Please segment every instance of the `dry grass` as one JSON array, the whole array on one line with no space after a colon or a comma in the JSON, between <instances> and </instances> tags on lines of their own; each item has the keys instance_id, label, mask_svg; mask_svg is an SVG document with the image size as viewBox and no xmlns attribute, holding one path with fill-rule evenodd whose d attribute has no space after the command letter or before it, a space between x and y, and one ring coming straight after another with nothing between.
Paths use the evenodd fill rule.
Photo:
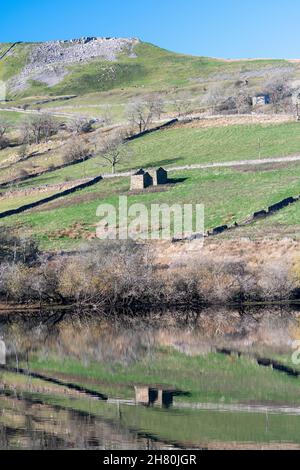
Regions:
<instances>
[{"instance_id":1,"label":"dry grass","mask_svg":"<svg viewBox=\"0 0 300 470\"><path fill-rule=\"evenodd\" d=\"M246 238L224 239L218 237L214 239L206 239L203 246L198 241L173 243L167 242L158 242L155 246L155 262L159 265L166 265L175 266L188 263L195 259L209 259L215 262L223 262L224 260L234 262L239 262L243 261L255 268L268 262L273 261L275 262L284 259L292 262L300 256L300 241L296 241L290 238L284 238L280 240L265 239L255 240L251 240Z\"/></svg>"},{"instance_id":2,"label":"dry grass","mask_svg":"<svg viewBox=\"0 0 300 470\"><path fill-rule=\"evenodd\" d=\"M295 121L295 117L290 114L255 114L251 115L250 114L246 115L217 116L207 116L202 118L198 120L194 120L190 122L180 122L172 128L205 128L222 127L226 127L236 125L263 124L278 124Z\"/></svg>"}]
</instances>

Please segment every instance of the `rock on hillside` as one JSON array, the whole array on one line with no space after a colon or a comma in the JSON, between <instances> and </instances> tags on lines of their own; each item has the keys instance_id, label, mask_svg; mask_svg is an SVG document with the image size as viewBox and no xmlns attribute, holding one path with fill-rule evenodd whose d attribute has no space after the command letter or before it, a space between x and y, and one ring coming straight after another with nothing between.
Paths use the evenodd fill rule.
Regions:
<instances>
[{"instance_id":1,"label":"rock on hillside","mask_svg":"<svg viewBox=\"0 0 300 470\"><path fill-rule=\"evenodd\" d=\"M68 74L67 66L74 64L86 62L95 58L100 58L107 61L116 61L118 53L127 52L130 57L135 57L134 50L134 46L140 41L135 38L107 38L85 37L83 38L66 41L52 41L41 43L31 45L27 63L19 75L11 80L9 85L11 89L15 91L25 89L29 80L39 81L49 86L53 86L62 81L64 76Z\"/></svg>"}]
</instances>

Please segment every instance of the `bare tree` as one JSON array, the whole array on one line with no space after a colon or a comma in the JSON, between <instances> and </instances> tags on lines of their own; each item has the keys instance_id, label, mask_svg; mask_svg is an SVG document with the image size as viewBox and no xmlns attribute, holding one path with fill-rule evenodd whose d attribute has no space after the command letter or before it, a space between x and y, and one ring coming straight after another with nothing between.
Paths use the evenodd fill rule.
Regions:
<instances>
[{"instance_id":1,"label":"bare tree","mask_svg":"<svg viewBox=\"0 0 300 470\"><path fill-rule=\"evenodd\" d=\"M238 90L237 91L233 97L235 106L238 113L239 114L243 113L244 112L248 112L251 106L251 98L249 95L248 89L247 88L243 88Z\"/></svg>"},{"instance_id":2,"label":"bare tree","mask_svg":"<svg viewBox=\"0 0 300 470\"><path fill-rule=\"evenodd\" d=\"M110 105L106 105L103 110L101 118L101 120L103 124L103 126L109 126L112 124L113 120L112 111L111 112L111 107Z\"/></svg>"},{"instance_id":3,"label":"bare tree","mask_svg":"<svg viewBox=\"0 0 300 470\"><path fill-rule=\"evenodd\" d=\"M270 100L273 105L276 112L283 110L289 109L292 99L292 89L289 83L289 76L280 74L270 79L265 83L264 88L264 92L270 96Z\"/></svg>"},{"instance_id":4,"label":"bare tree","mask_svg":"<svg viewBox=\"0 0 300 470\"><path fill-rule=\"evenodd\" d=\"M267 263L263 268L261 272L261 276L259 280L259 284L262 289L264 299L274 299L278 300L287 299L291 296L293 289L293 283L290 276L290 267L287 261L281 260L283 261L271 262Z\"/></svg>"},{"instance_id":5,"label":"bare tree","mask_svg":"<svg viewBox=\"0 0 300 470\"><path fill-rule=\"evenodd\" d=\"M147 99L143 101L142 99L137 100L129 105L127 110L128 118L130 124L133 129L138 128L139 132L143 132L149 129L151 124L155 118L160 119L163 111L163 103L162 99L158 96L152 96Z\"/></svg>"},{"instance_id":6,"label":"bare tree","mask_svg":"<svg viewBox=\"0 0 300 470\"><path fill-rule=\"evenodd\" d=\"M177 99L175 98L172 103L172 107L175 111L178 118L184 118L191 114L193 110L193 108L190 95L185 95L180 98Z\"/></svg>"},{"instance_id":7,"label":"bare tree","mask_svg":"<svg viewBox=\"0 0 300 470\"><path fill-rule=\"evenodd\" d=\"M92 131L93 129L93 121L87 119L83 117L76 117L76 118L72 120L68 127L70 131L76 134L88 133Z\"/></svg>"},{"instance_id":8,"label":"bare tree","mask_svg":"<svg viewBox=\"0 0 300 470\"><path fill-rule=\"evenodd\" d=\"M0 150L6 147L8 144L7 134L8 130L9 127L7 122L3 120L0 120Z\"/></svg>"},{"instance_id":9,"label":"bare tree","mask_svg":"<svg viewBox=\"0 0 300 470\"><path fill-rule=\"evenodd\" d=\"M40 115L28 120L23 123L23 142L30 143L34 143L38 144L42 142L47 140L58 132L59 125L57 121L52 117L48 115L44 114L45 115Z\"/></svg>"},{"instance_id":10,"label":"bare tree","mask_svg":"<svg viewBox=\"0 0 300 470\"><path fill-rule=\"evenodd\" d=\"M20 145L18 149L18 154L19 160L25 160L28 155L28 149L29 151L28 144L24 143Z\"/></svg>"},{"instance_id":11,"label":"bare tree","mask_svg":"<svg viewBox=\"0 0 300 470\"><path fill-rule=\"evenodd\" d=\"M16 263L21 262L30 265L36 262L39 254L38 246L36 240L30 237L23 236L19 236L11 232L11 230L5 227L0 227L0 259L1 263L5 261L10 262Z\"/></svg>"},{"instance_id":12,"label":"bare tree","mask_svg":"<svg viewBox=\"0 0 300 470\"><path fill-rule=\"evenodd\" d=\"M64 152L63 159L65 163L70 163L74 162L83 161L90 155L91 155L91 152L87 142L83 139L78 137L77 138L71 139L67 146L66 147Z\"/></svg>"},{"instance_id":13,"label":"bare tree","mask_svg":"<svg viewBox=\"0 0 300 470\"><path fill-rule=\"evenodd\" d=\"M99 155L111 168L114 174L116 170L116 167L121 161L126 159L129 155L128 147L126 143L122 134L118 132L103 139L100 146L99 151Z\"/></svg>"},{"instance_id":14,"label":"bare tree","mask_svg":"<svg viewBox=\"0 0 300 470\"><path fill-rule=\"evenodd\" d=\"M224 87L214 84L208 89L206 93L203 97L202 100L202 104L212 109L212 113L215 113L217 105L218 106L224 102L224 101L227 97L225 93Z\"/></svg>"}]
</instances>

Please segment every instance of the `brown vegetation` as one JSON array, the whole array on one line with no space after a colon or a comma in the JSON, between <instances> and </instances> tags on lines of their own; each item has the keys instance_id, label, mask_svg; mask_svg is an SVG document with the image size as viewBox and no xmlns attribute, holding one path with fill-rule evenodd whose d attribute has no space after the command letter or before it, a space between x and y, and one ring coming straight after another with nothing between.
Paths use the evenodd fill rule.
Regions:
<instances>
[{"instance_id":1,"label":"brown vegetation","mask_svg":"<svg viewBox=\"0 0 300 470\"><path fill-rule=\"evenodd\" d=\"M31 144L32 143L40 144L41 142L45 142L49 140L53 135L57 134L59 127L58 123L51 115L41 114L43 115L38 115L22 123L22 139L23 143Z\"/></svg>"},{"instance_id":2,"label":"brown vegetation","mask_svg":"<svg viewBox=\"0 0 300 470\"><path fill-rule=\"evenodd\" d=\"M261 260L260 264L255 264L253 257L242 256L241 251L239 257L229 256L211 257L204 251L202 257L181 257L181 264L174 261L172 265L159 264L152 246L138 244L134 242L103 242L95 241L82 251L72 255L50 257L40 255L34 241L11 236L7 231L2 230L1 235L0 294L3 299L19 303L33 302L64 304L74 303L95 308L131 308L137 311L160 306L178 307L183 306L193 306L197 308L203 305L265 301L279 301L300 298L300 264L297 258L293 260L289 257L279 259Z\"/></svg>"},{"instance_id":3,"label":"brown vegetation","mask_svg":"<svg viewBox=\"0 0 300 470\"><path fill-rule=\"evenodd\" d=\"M149 129L154 120L156 119L160 120L161 116L163 112L164 104L160 96L158 95L154 95L145 98L144 100L138 99L130 104L127 111L128 119L130 127L133 131L133 134L137 129L140 133Z\"/></svg>"},{"instance_id":4,"label":"brown vegetation","mask_svg":"<svg viewBox=\"0 0 300 470\"><path fill-rule=\"evenodd\" d=\"M8 125L5 120L1 120L0 123L0 150L4 149L8 144L9 142L7 136L9 126Z\"/></svg>"},{"instance_id":5,"label":"brown vegetation","mask_svg":"<svg viewBox=\"0 0 300 470\"><path fill-rule=\"evenodd\" d=\"M83 161L90 155L91 155L91 151L89 146L89 142L79 137L77 137L69 141L65 148L63 158L63 162L69 164L67 163L72 163L76 162Z\"/></svg>"}]
</instances>

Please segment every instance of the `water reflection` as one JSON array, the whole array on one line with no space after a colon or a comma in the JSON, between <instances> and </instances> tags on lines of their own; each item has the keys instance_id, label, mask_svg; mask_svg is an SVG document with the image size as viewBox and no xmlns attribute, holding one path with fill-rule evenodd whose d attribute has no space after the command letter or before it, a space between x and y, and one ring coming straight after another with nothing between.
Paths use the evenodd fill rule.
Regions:
<instances>
[{"instance_id":1,"label":"water reflection","mask_svg":"<svg viewBox=\"0 0 300 470\"><path fill-rule=\"evenodd\" d=\"M4 341L2 340L0 340L0 365L5 365L6 363L6 346Z\"/></svg>"},{"instance_id":2,"label":"water reflection","mask_svg":"<svg viewBox=\"0 0 300 470\"><path fill-rule=\"evenodd\" d=\"M116 315L102 318L89 312L47 311L38 313L26 312L14 315L3 312L0 317L0 448L93 448L106 449L183 447L188 448L285 446L298 447L300 443L300 384L299 373L290 362L293 342L300 337L300 312L295 308L272 307L241 310L209 309L199 312L154 312L146 316ZM266 412L268 416L267 431L264 419Z\"/></svg>"}]
</instances>

